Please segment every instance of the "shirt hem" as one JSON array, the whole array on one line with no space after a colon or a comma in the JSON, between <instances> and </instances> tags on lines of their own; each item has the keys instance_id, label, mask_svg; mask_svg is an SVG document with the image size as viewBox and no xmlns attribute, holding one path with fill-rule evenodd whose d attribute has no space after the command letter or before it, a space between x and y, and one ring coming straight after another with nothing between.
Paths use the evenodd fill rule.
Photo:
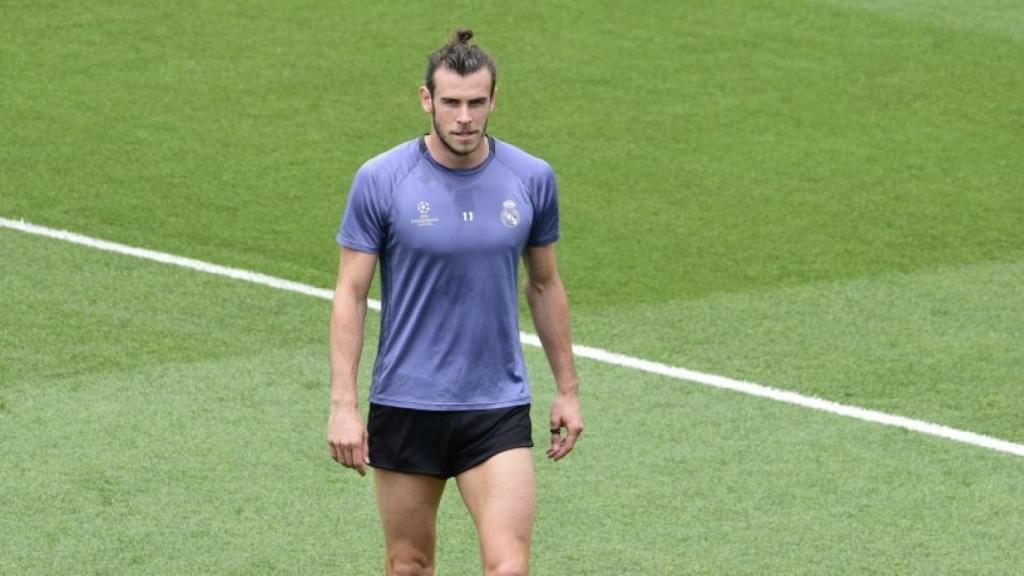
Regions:
<instances>
[{"instance_id":1,"label":"shirt hem","mask_svg":"<svg viewBox=\"0 0 1024 576\"><path fill-rule=\"evenodd\" d=\"M368 245L356 242L343 238L339 235L335 239L338 244L343 247L362 252L374 254L378 254L379 250L375 247Z\"/></svg>"},{"instance_id":2,"label":"shirt hem","mask_svg":"<svg viewBox=\"0 0 1024 576\"><path fill-rule=\"evenodd\" d=\"M528 395L520 398L495 402L459 403L431 403L407 400L370 396L369 403L397 408L431 411L452 411L498 409L507 408L531 404L532 396Z\"/></svg>"},{"instance_id":3,"label":"shirt hem","mask_svg":"<svg viewBox=\"0 0 1024 576\"><path fill-rule=\"evenodd\" d=\"M559 239L559 235L555 235L536 240L531 242L528 242L528 246L539 247L546 246L555 242Z\"/></svg>"}]
</instances>

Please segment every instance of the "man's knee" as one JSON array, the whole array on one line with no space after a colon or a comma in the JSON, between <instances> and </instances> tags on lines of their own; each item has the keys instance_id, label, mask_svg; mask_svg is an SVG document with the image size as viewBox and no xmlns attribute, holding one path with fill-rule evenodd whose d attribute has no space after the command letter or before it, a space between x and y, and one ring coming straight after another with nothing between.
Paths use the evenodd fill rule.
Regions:
<instances>
[{"instance_id":1,"label":"man's knee","mask_svg":"<svg viewBox=\"0 0 1024 576\"><path fill-rule=\"evenodd\" d=\"M434 576L434 570L432 566L427 567L417 564L395 564L389 573L389 576Z\"/></svg>"},{"instance_id":2,"label":"man's knee","mask_svg":"<svg viewBox=\"0 0 1024 576\"><path fill-rule=\"evenodd\" d=\"M432 561L423 554L409 551L403 553L389 554L387 561L387 576L434 576L434 566Z\"/></svg>"},{"instance_id":3,"label":"man's knee","mask_svg":"<svg viewBox=\"0 0 1024 576\"><path fill-rule=\"evenodd\" d=\"M526 576L529 572L527 562L520 560L514 560L506 559L501 561L489 562L484 566L484 572L485 576Z\"/></svg>"}]
</instances>

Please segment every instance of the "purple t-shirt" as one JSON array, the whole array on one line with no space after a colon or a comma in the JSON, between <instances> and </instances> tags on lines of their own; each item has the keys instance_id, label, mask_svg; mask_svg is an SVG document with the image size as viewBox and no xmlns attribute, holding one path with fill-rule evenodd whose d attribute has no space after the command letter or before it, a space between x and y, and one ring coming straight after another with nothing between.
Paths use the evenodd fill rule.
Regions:
<instances>
[{"instance_id":1,"label":"purple t-shirt","mask_svg":"<svg viewBox=\"0 0 1024 576\"><path fill-rule=\"evenodd\" d=\"M481 165L469 170L452 170L437 163L428 152L423 138L414 139L368 161L356 172L336 241L346 248L377 254L381 267L382 311L379 345L369 401L381 405L428 410L458 410L500 408L530 403L531 397L519 339L518 290L519 259L527 246L547 245L558 239L557 188L551 166L511 145L491 138L489 156Z\"/></svg>"}]
</instances>

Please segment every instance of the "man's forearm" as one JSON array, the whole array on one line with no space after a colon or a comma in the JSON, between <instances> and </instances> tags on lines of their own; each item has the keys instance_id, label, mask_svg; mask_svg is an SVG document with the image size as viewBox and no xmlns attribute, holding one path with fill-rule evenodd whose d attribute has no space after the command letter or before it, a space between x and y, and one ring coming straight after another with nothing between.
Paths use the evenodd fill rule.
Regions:
<instances>
[{"instance_id":1,"label":"man's forearm","mask_svg":"<svg viewBox=\"0 0 1024 576\"><path fill-rule=\"evenodd\" d=\"M562 394L576 394L578 384L573 360L568 304L565 290L558 276L544 284L527 283L526 294L533 321L555 379L558 392Z\"/></svg>"},{"instance_id":2,"label":"man's forearm","mask_svg":"<svg viewBox=\"0 0 1024 576\"><path fill-rule=\"evenodd\" d=\"M330 327L331 409L348 407L355 408L357 404L357 376L363 341L363 327L366 311L366 298L360 299L336 293L333 306Z\"/></svg>"}]
</instances>

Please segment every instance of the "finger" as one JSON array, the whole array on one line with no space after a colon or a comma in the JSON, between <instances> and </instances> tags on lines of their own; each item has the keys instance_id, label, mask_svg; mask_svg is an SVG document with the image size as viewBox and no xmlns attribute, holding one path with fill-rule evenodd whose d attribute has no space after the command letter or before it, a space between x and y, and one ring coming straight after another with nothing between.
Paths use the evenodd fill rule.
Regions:
<instances>
[{"instance_id":1,"label":"finger","mask_svg":"<svg viewBox=\"0 0 1024 576\"><path fill-rule=\"evenodd\" d=\"M556 461L562 459L572 451L578 438L582 433L582 428L572 428L565 437L555 454L551 458Z\"/></svg>"},{"instance_id":2,"label":"finger","mask_svg":"<svg viewBox=\"0 0 1024 576\"><path fill-rule=\"evenodd\" d=\"M558 449L562 442L561 429L558 424L552 424L550 427L550 445L546 452L550 458Z\"/></svg>"},{"instance_id":3,"label":"finger","mask_svg":"<svg viewBox=\"0 0 1024 576\"><path fill-rule=\"evenodd\" d=\"M344 465L343 453L341 445L338 443L330 442L329 446L332 459L338 463Z\"/></svg>"},{"instance_id":4,"label":"finger","mask_svg":"<svg viewBox=\"0 0 1024 576\"><path fill-rule=\"evenodd\" d=\"M363 434L363 460L365 464L370 464L369 453L368 442L368 438L367 434Z\"/></svg>"},{"instance_id":5,"label":"finger","mask_svg":"<svg viewBox=\"0 0 1024 576\"><path fill-rule=\"evenodd\" d=\"M342 465L349 468L353 468L354 462L352 455L352 450L350 447L346 447L342 446L341 449L342 461Z\"/></svg>"},{"instance_id":6,"label":"finger","mask_svg":"<svg viewBox=\"0 0 1024 576\"><path fill-rule=\"evenodd\" d=\"M366 472L364 459L365 455L361 446L357 446L352 449L352 466L361 476L365 476Z\"/></svg>"}]
</instances>

